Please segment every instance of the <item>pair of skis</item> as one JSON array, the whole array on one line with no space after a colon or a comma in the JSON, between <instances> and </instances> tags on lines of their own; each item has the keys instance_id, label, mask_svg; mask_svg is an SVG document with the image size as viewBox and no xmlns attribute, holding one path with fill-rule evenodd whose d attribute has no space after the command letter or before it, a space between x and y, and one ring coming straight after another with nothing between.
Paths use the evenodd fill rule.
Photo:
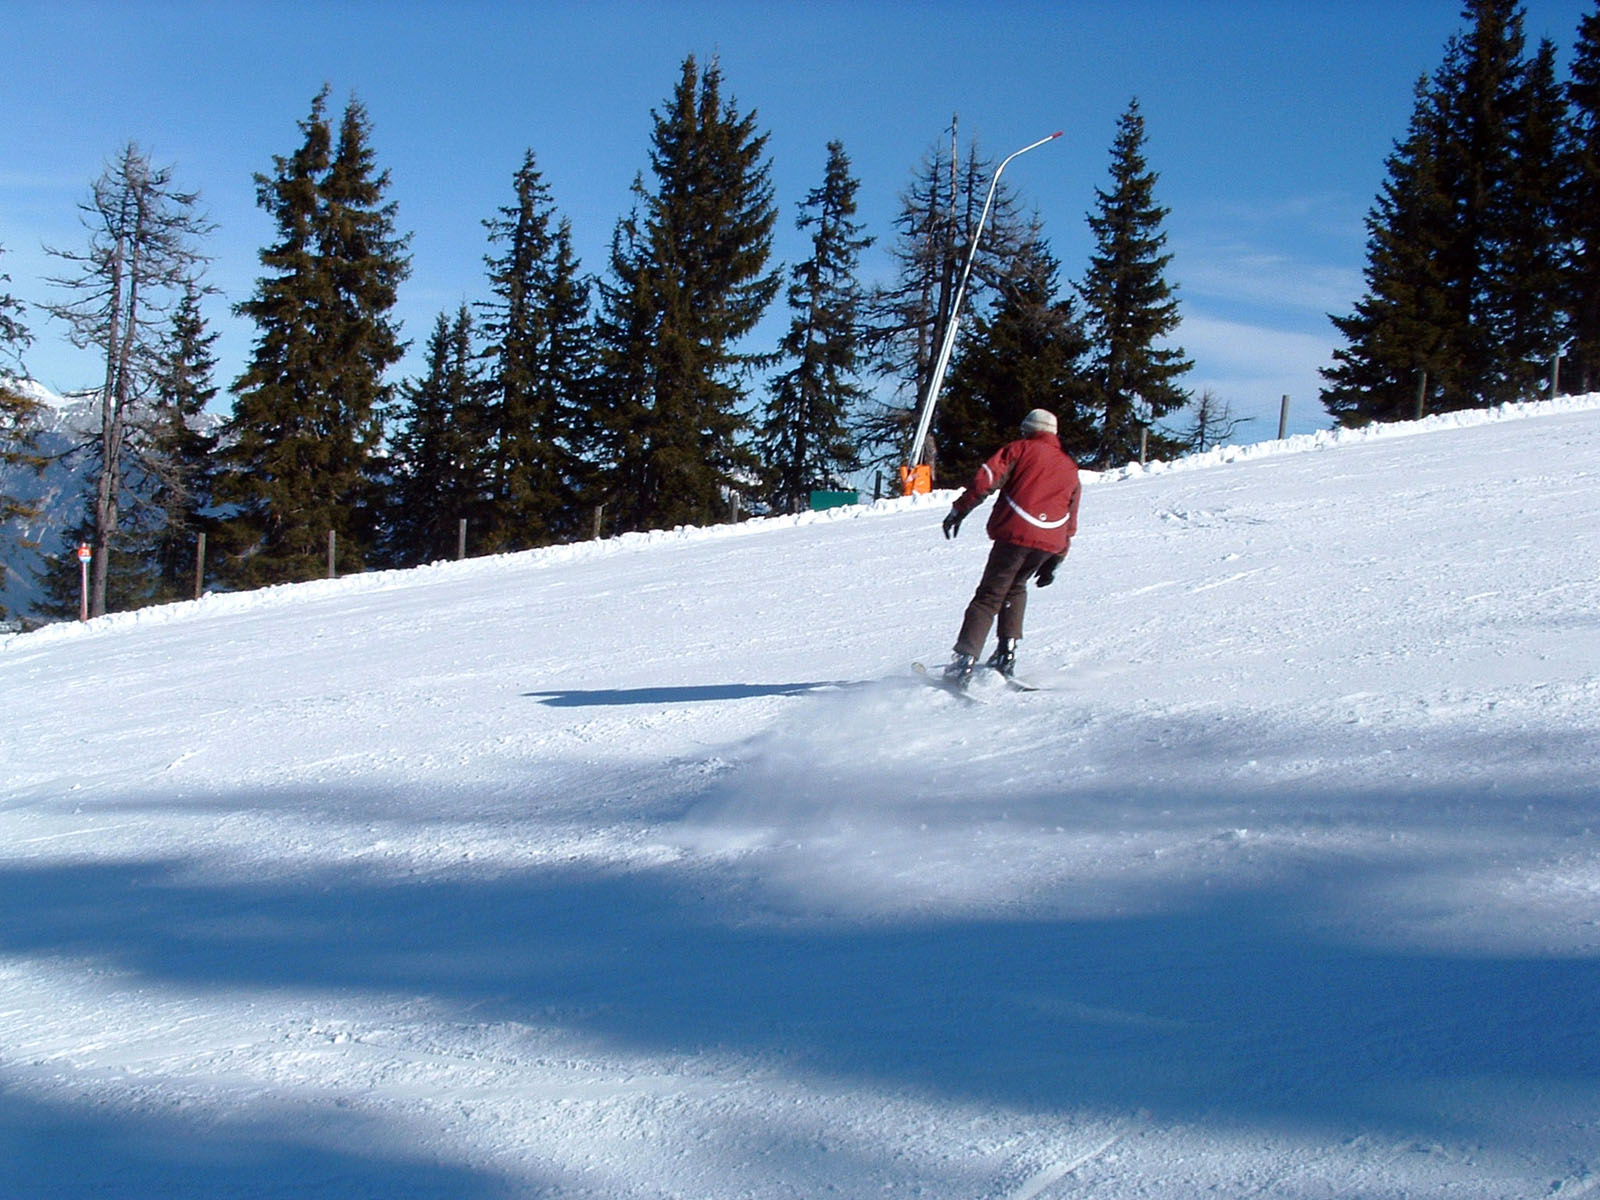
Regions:
<instances>
[{"instance_id":1,"label":"pair of skis","mask_svg":"<svg viewBox=\"0 0 1600 1200\"><path fill-rule=\"evenodd\" d=\"M949 693L969 703L978 704L986 702L955 680L945 676L942 668L931 668L920 662L913 662L912 669L916 676L924 682ZM1000 675L1007 687L1014 691L1029 692L1041 690L1038 686L1012 676ZM975 669L993 671L997 669L986 665L980 665Z\"/></svg>"}]
</instances>

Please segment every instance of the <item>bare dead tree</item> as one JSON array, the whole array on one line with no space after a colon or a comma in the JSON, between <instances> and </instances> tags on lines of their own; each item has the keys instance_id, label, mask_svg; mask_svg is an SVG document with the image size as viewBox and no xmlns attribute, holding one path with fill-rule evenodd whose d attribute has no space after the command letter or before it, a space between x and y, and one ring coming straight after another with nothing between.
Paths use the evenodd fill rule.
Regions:
<instances>
[{"instance_id":1,"label":"bare dead tree","mask_svg":"<svg viewBox=\"0 0 1600 1200\"><path fill-rule=\"evenodd\" d=\"M1253 418L1233 417L1230 403L1219 399L1211 389L1203 389L1191 410L1193 420L1183 436L1192 451L1201 452L1210 449L1230 439L1239 427L1250 422Z\"/></svg>"},{"instance_id":2,"label":"bare dead tree","mask_svg":"<svg viewBox=\"0 0 1600 1200\"><path fill-rule=\"evenodd\" d=\"M155 167L146 153L130 141L91 186L90 199L79 206L89 237L86 251L46 250L72 267L71 273L47 281L72 295L68 301L44 306L50 315L68 324L73 345L104 355L104 377L99 390L100 428L92 446L96 454L97 480L91 524L94 552L90 600L91 616L104 614L107 569L123 503L130 434L136 407L150 395L159 368L164 329L172 309L195 284L208 259L195 247L214 228L197 210L198 193L179 191L173 184L171 167Z\"/></svg>"}]
</instances>

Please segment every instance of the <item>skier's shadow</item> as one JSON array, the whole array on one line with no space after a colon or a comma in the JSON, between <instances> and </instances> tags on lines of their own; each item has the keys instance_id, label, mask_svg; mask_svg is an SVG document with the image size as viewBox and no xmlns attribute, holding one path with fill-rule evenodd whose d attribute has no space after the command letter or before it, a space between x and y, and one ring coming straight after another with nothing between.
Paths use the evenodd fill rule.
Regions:
<instances>
[{"instance_id":1,"label":"skier's shadow","mask_svg":"<svg viewBox=\"0 0 1600 1200\"><path fill-rule=\"evenodd\" d=\"M542 690L523 693L524 698L530 698L552 707L569 707L659 705L737 700L776 696L797 696L826 691L835 691L866 686L866 681L814 681L776 684L723 684L615 689L580 689Z\"/></svg>"}]
</instances>

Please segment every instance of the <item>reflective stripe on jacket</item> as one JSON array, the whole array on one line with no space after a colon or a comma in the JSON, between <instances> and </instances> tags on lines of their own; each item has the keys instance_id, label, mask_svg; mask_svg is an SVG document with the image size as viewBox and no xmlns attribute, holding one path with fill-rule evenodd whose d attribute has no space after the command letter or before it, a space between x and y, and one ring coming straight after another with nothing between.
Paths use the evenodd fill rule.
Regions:
<instances>
[{"instance_id":1,"label":"reflective stripe on jacket","mask_svg":"<svg viewBox=\"0 0 1600 1200\"><path fill-rule=\"evenodd\" d=\"M963 515L975 509L992 490L999 490L987 527L991 539L1060 554L1065 553L1075 532L1081 491L1077 465L1061 448L1057 436L1043 432L1006 444L984 463L954 503Z\"/></svg>"}]
</instances>

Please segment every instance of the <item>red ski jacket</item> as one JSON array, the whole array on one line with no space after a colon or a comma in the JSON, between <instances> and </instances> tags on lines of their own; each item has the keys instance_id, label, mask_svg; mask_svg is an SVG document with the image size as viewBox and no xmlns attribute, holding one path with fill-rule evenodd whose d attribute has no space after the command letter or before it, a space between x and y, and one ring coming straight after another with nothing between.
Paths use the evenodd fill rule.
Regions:
<instances>
[{"instance_id":1,"label":"red ski jacket","mask_svg":"<svg viewBox=\"0 0 1600 1200\"><path fill-rule=\"evenodd\" d=\"M1065 555L1076 530L1081 487L1076 462L1062 450L1057 435L1041 432L1004 445L977 472L953 505L963 516L975 509L992 489L1000 489L986 528L994 540Z\"/></svg>"}]
</instances>

